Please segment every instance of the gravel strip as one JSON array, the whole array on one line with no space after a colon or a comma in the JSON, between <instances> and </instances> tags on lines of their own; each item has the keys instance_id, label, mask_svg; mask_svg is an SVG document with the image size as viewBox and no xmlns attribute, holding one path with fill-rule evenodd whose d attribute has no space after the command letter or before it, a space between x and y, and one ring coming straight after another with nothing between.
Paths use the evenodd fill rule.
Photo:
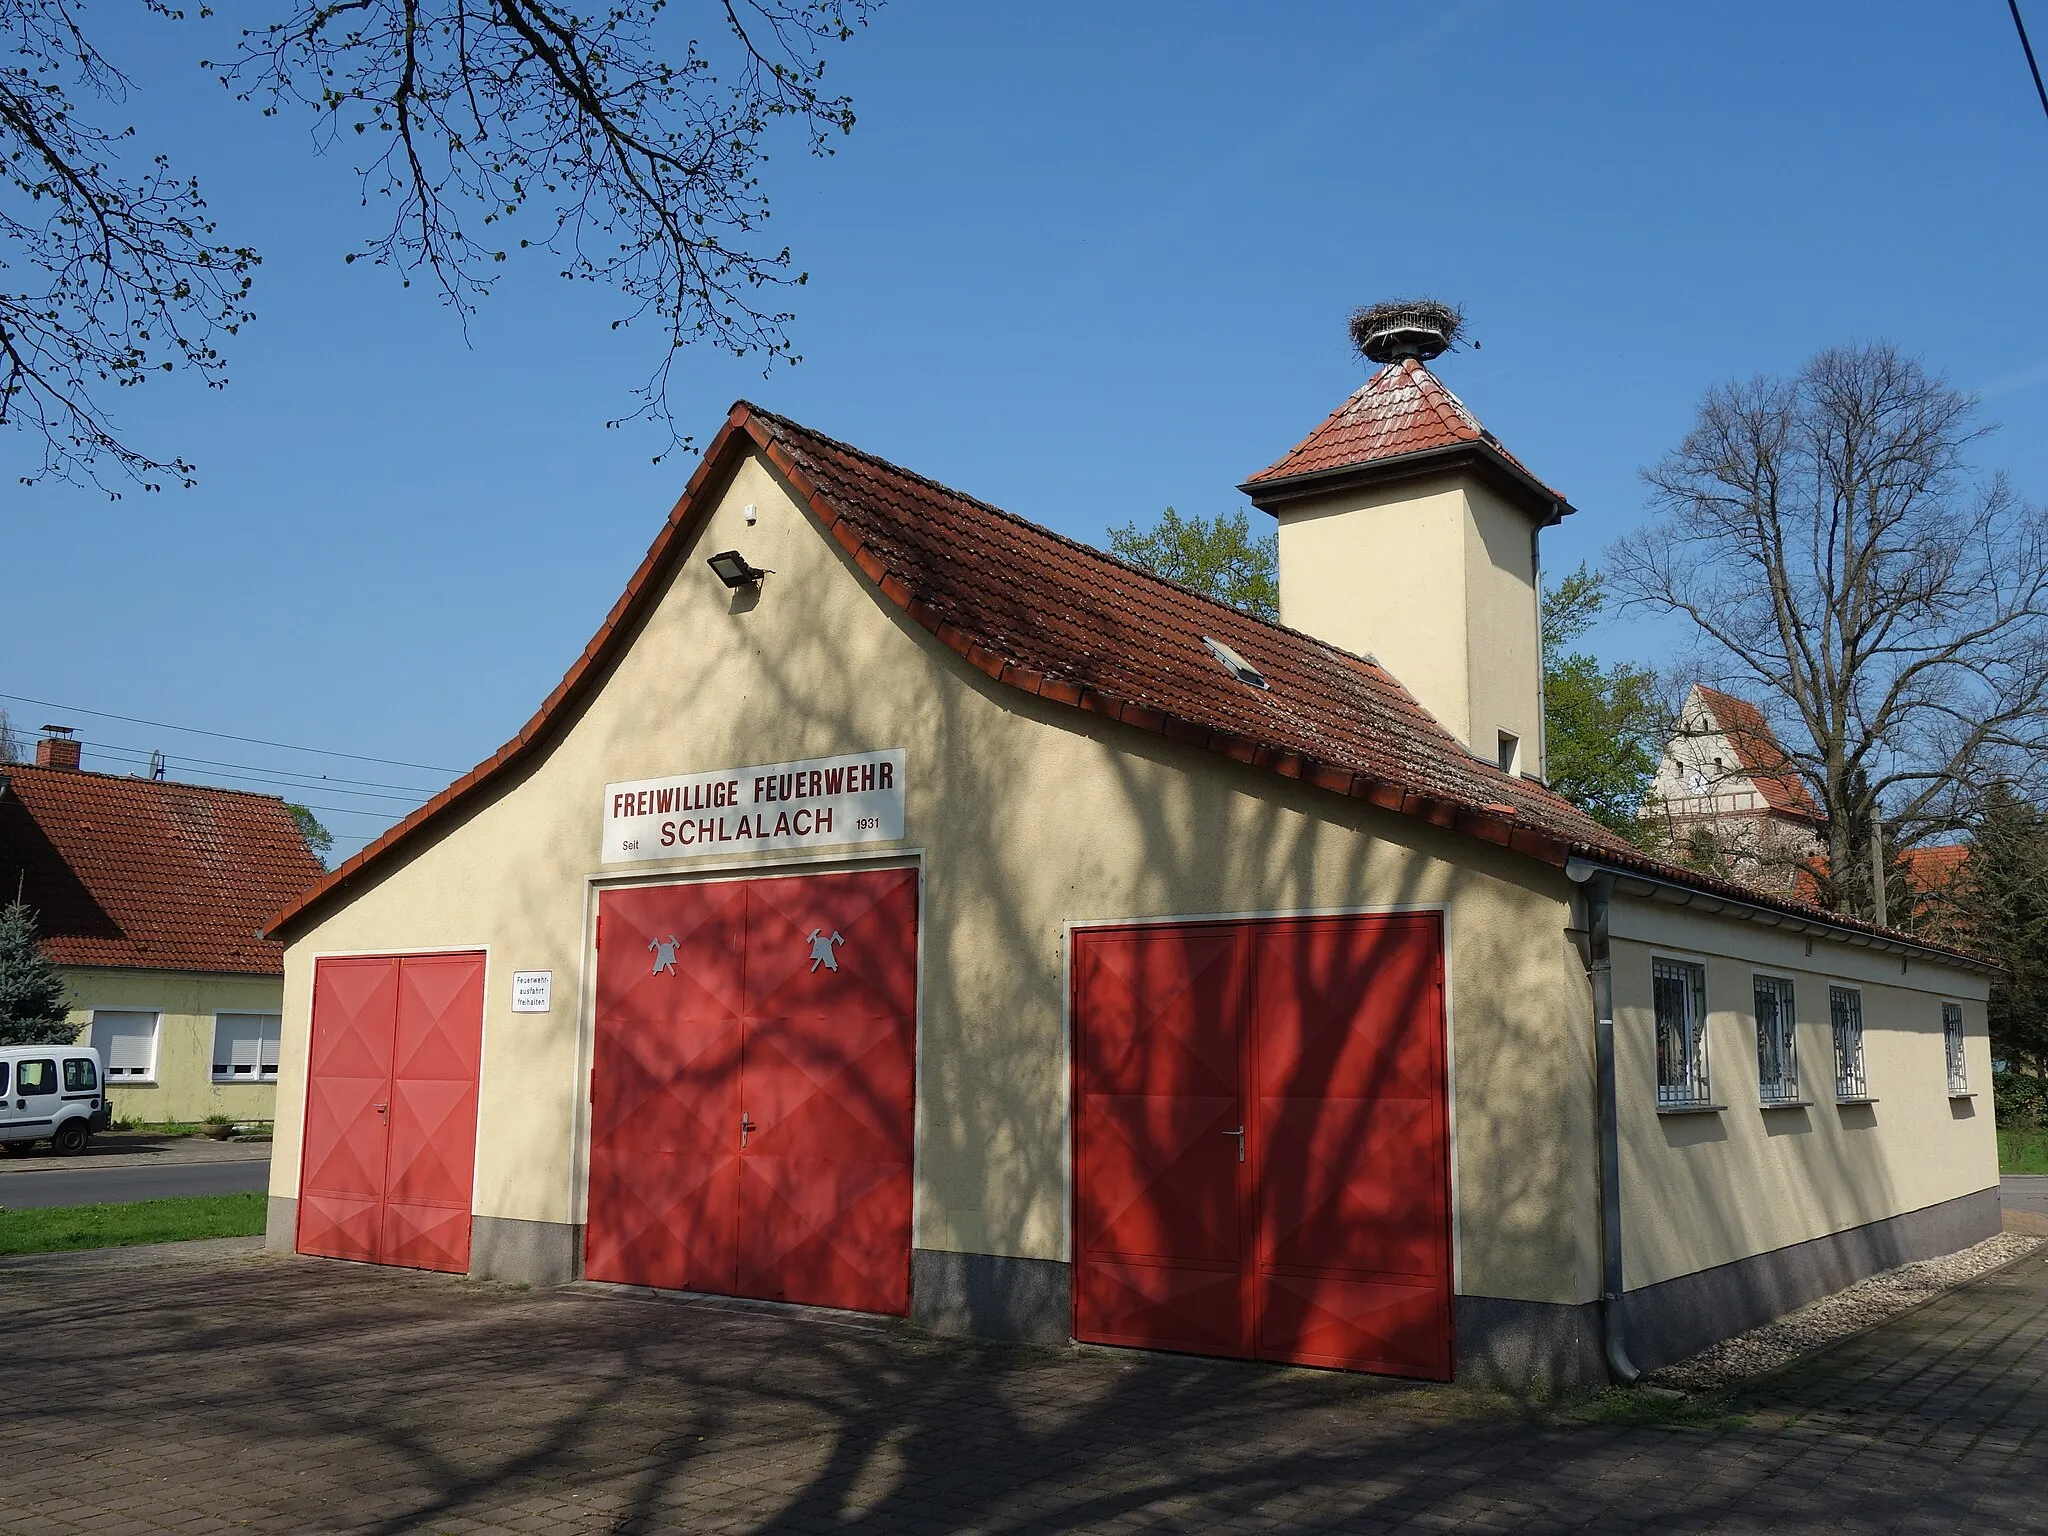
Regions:
<instances>
[{"instance_id":1,"label":"gravel strip","mask_svg":"<svg viewBox=\"0 0 2048 1536\"><path fill-rule=\"evenodd\" d=\"M1646 1384L1693 1393L1716 1391L1778 1367L1800 1355L1870 1327L2043 1246L2042 1238L2008 1231L1945 1257L1911 1263L1880 1273L1770 1323L1722 1341L1692 1357L1645 1376Z\"/></svg>"}]
</instances>

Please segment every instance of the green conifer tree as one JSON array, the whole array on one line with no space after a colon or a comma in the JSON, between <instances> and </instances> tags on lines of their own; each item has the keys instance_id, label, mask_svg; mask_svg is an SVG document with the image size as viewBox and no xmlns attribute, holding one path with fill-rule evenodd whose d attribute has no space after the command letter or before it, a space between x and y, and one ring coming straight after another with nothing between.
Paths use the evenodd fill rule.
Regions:
<instances>
[{"instance_id":1,"label":"green conifer tree","mask_svg":"<svg viewBox=\"0 0 2048 1536\"><path fill-rule=\"evenodd\" d=\"M77 1029L67 1022L63 977L36 945L34 911L18 900L0 910L0 1045L69 1043L76 1037Z\"/></svg>"}]
</instances>

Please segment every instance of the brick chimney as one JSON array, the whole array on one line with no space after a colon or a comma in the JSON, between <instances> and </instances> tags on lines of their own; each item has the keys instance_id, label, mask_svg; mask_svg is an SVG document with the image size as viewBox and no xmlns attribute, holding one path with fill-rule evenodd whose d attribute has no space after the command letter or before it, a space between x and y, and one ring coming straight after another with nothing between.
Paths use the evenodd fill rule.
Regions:
<instances>
[{"instance_id":1,"label":"brick chimney","mask_svg":"<svg viewBox=\"0 0 2048 1536\"><path fill-rule=\"evenodd\" d=\"M41 767L66 771L79 771L81 759L81 743L75 738L72 727L57 725L44 725L44 736L36 743L36 764Z\"/></svg>"}]
</instances>

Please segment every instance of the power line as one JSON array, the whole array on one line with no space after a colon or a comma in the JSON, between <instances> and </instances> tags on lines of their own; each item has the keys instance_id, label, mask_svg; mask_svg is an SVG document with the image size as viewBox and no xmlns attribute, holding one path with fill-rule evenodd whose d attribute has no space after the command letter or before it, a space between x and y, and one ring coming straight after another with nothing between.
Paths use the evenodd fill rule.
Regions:
<instances>
[{"instance_id":1,"label":"power line","mask_svg":"<svg viewBox=\"0 0 2048 1536\"><path fill-rule=\"evenodd\" d=\"M0 698L65 713L80 714L185 733L298 752L415 769L428 772L453 775L460 774L463 770L325 749L312 748L148 720L21 696L0 693Z\"/></svg>"},{"instance_id":2,"label":"power line","mask_svg":"<svg viewBox=\"0 0 2048 1536\"><path fill-rule=\"evenodd\" d=\"M338 793L354 793L341 786L356 786L370 790L396 790L419 799L427 798L439 790L378 781L364 781L325 775L315 775L269 766L207 759L177 752L175 756L177 763L219 770L242 770L245 775L259 781L318 790L332 787ZM147 762L153 755L152 750L82 738L80 744L97 752Z\"/></svg>"},{"instance_id":3,"label":"power line","mask_svg":"<svg viewBox=\"0 0 2048 1536\"><path fill-rule=\"evenodd\" d=\"M313 790L317 792L331 792L350 797L389 801L408 806L416 806L432 795L433 791L420 791L401 796L383 793L375 790L343 788L339 782L300 784L271 777L261 773L236 773L216 768L208 777L247 783L256 783L289 790ZM81 747L90 747L96 752L135 762L150 762L154 754L139 750L82 740Z\"/></svg>"},{"instance_id":4,"label":"power line","mask_svg":"<svg viewBox=\"0 0 2048 1536\"><path fill-rule=\"evenodd\" d=\"M347 814L372 817L388 825L394 824L410 812L401 814L377 808L345 807L296 802L305 809L329 813Z\"/></svg>"},{"instance_id":5,"label":"power line","mask_svg":"<svg viewBox=\"0 0 2048 1536\"><path fill-rule=\"evenodd\" d=\"M2008 0L2009 6L2044 112L2048 114L2048 85L2044 85L2041 71L2031 46L2017 0Z\"/></svg>"}]
</instances>

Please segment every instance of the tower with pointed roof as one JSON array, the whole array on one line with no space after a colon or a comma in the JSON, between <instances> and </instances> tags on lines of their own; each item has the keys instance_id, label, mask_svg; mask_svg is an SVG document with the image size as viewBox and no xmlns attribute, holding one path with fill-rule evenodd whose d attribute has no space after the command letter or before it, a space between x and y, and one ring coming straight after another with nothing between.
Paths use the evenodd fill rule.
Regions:
<instances>
[{"instance_id":1,"label":"tower with pointed roof","mask_svg":"<svg viewBox=\"0 0 2048 1536\"><path fill-rule=\"evenodd\" d=\"M1378 371L1299 444L1240 488L1277 521L1282 622L1384 664L1467 750L1512 772L1544 775L1538 537L1573 509L1561 495L1534 476L1426 366L1449 347L1458 317L1442 305L1412 304L1361 311L1352 334Z\"/></svg>"}]
</instances>

